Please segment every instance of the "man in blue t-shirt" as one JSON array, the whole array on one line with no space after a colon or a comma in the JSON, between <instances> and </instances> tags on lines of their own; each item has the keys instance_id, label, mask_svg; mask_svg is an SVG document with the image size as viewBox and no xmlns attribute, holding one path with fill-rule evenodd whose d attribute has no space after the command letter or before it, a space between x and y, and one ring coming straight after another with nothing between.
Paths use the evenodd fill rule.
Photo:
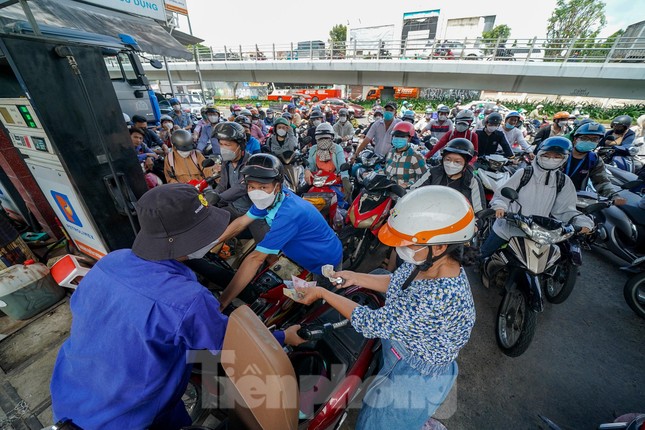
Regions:
<instances>
[{"instance_id":1,"label":"man in blue t-shirt","mask_svg":"<svg viewBox=\"0 0 645 430\"><path fill-rule=\"evenodd\" d=\"M209 205L193 186L186 184L169 184L156 187L144 194L137 203L137 213L141 228L131 249L113 251L101 259L82 280L71 299L72 325L69 339L61 346L54 368L51 383L51 392L54 421L69 418L83 429L119 430L126 429L177 429L192 424L182 400L192 368L186 357L189 350L209 350L216 354L222 347L228 320L219 310L219 303L208 290L198 283L195 274L182 262L203 257L226 227L229 217L227 212ZM282 332L273 332L281 343L297 344L303 341L296 336L297 326L293 326Z\"/></svg>"},{"instance_id":2,"label":"man in blue t-shirt","mask_svg":"<svg viewBox=\"0 0 645 430\"><path fill-rule=\"evenodd\" d=\"M248 212L231 223L217 241L225 241L239 234L255 220L264 219L270 227L269 231L253 252L245 259L231 282L219 298L223 309L249 284L268 255L276 255L281 252L301 266L316 275L320 275L322 266L329 263L339 269L342 262L342 246L340 241L323 217L313 205L282 187L284 172L283 166L275 156L268 154L256 154L250 158L241 172L244 176L249 197L254 204Z\"/></svg>"}]
</instances>

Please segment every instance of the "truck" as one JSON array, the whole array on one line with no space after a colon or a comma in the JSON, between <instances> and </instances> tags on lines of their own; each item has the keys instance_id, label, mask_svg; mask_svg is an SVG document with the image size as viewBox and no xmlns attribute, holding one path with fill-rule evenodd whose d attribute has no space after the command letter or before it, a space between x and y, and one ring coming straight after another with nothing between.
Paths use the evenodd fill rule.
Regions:
<instances>
[{"instance_id":1,"label":"truck","mask_svg":"<svg viewBox=\"0 0 645 430\"><path fill-rule=\"evenodd\" d=\"M396 99L412 99L419 98L420 92L419 88L411 87L394 87L395 92L394 97ZM373 88L369 89L365 98L367 100L376 100L381 98L381 90L383 89L383 85L377 88Z\"/></svg>"}]
</instances>

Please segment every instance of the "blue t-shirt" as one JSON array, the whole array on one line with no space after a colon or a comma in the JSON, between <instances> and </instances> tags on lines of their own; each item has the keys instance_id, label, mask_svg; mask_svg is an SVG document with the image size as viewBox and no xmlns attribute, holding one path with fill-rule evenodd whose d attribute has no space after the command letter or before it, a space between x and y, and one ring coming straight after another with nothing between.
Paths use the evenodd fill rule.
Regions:
<instances>
[{"instance_id":1,"label":"blue t-shirt","mask_svg":"<svg viewBox=\"0 0 645 430\"><path fill-rule=\"evenodd\" d=\"M281 251L289 258L312 273L321 274L321 267L326 264L337 265L341 263L342 257L342 244L319 211L311 204L291 192L285 190L282 194L281 200L270 210L260 210L254 204L246 215L253 219L265 219L270 229L262 241L257 245L256 250L268 254L277 254Z\"/></svg>"},{"instance_id":2,"label":"blue t-shirt","mask_svg":"<svg viewBox=\"0 0 645 430\"><path fill-rule=\"evenodd\" d=\"M228 319L219 312L219 304L212 294L197 282L195 274L183 264L175 260L149 261L139 258L129 248L110 253L98 262L84 278L71 298L72 324L70 337L61 347L53 372L51 390L54 421L67 417L84 429L147 429L156 417L161 416L168 428L178 428L191 423L181 400L192 366L187 363L187 350L206 350L217 351L221 349Z\"/></svg>"}]
</instances>

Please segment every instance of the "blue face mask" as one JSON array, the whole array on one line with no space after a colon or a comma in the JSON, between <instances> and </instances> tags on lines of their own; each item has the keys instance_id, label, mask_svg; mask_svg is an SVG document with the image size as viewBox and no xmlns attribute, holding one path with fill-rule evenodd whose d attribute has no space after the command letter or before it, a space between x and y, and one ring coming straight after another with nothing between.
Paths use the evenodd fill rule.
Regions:
<instances>
[{"instance_id":1,"label":"blue face mask","mask_svg":"<svg viewBox=\"0 0 645 430\"><path fill-rule=\"evenodd\" d=\"M408 139L404 137L392 137L392 146L396 149L402 149L406 147L408 143Z\"/></svg>"},{"instance_id":2,"label":"blue face mask","mask_svg":"<svg viewBox=\"0 0 645 430\"><path fill-rule=\"evenodd\" d=\"M505 123L505 128L511 130L509 129L513 129L515 126L509 123Z\"/></svg>"},{"instance_id":3,"label":"blue face mask","mask_svg":"<svg viewBox=\"0 0 645 430\"><path fill-rule=\"evenodd\" d=\"M393 120L394 116L394 113L389 111L385 111L384 114L384 119L385 121L389 121Z\"/></svg>"},{"instance_id":4,"label":"blue face mask","mask_svg":"<svg viewBox=\"0 0 645 430\"><path fill-rule=\"evenodd\" d=\"M590 141L580 141L575 144L575 149L579 152L584 153L592 151L596 148L598 144L594 142Z\"/></svg>"}]
</instances>

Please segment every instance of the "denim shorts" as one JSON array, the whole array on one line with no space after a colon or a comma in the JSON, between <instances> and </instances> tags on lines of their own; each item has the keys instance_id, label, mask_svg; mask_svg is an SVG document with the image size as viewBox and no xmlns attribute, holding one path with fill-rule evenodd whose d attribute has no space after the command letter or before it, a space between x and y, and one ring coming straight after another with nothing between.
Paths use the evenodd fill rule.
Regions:
<instances>
[{"instance_id":1,"label":"denim shorts","mask_svg":"<svg viewBox=\"0 0 645 430\"><path fill-rule=\"evenodd\" d=\"M432 416L448 395L456 379L458 371L457 363L453 362L446 366L444 371L424 375L407 363L406 358L410 355L402 344L394 340L382 339L383 366L366 392L356 426L356 430L392 430L397 428L415 430L421 429L426 421Z\"/></svg>"}]
</instances>

